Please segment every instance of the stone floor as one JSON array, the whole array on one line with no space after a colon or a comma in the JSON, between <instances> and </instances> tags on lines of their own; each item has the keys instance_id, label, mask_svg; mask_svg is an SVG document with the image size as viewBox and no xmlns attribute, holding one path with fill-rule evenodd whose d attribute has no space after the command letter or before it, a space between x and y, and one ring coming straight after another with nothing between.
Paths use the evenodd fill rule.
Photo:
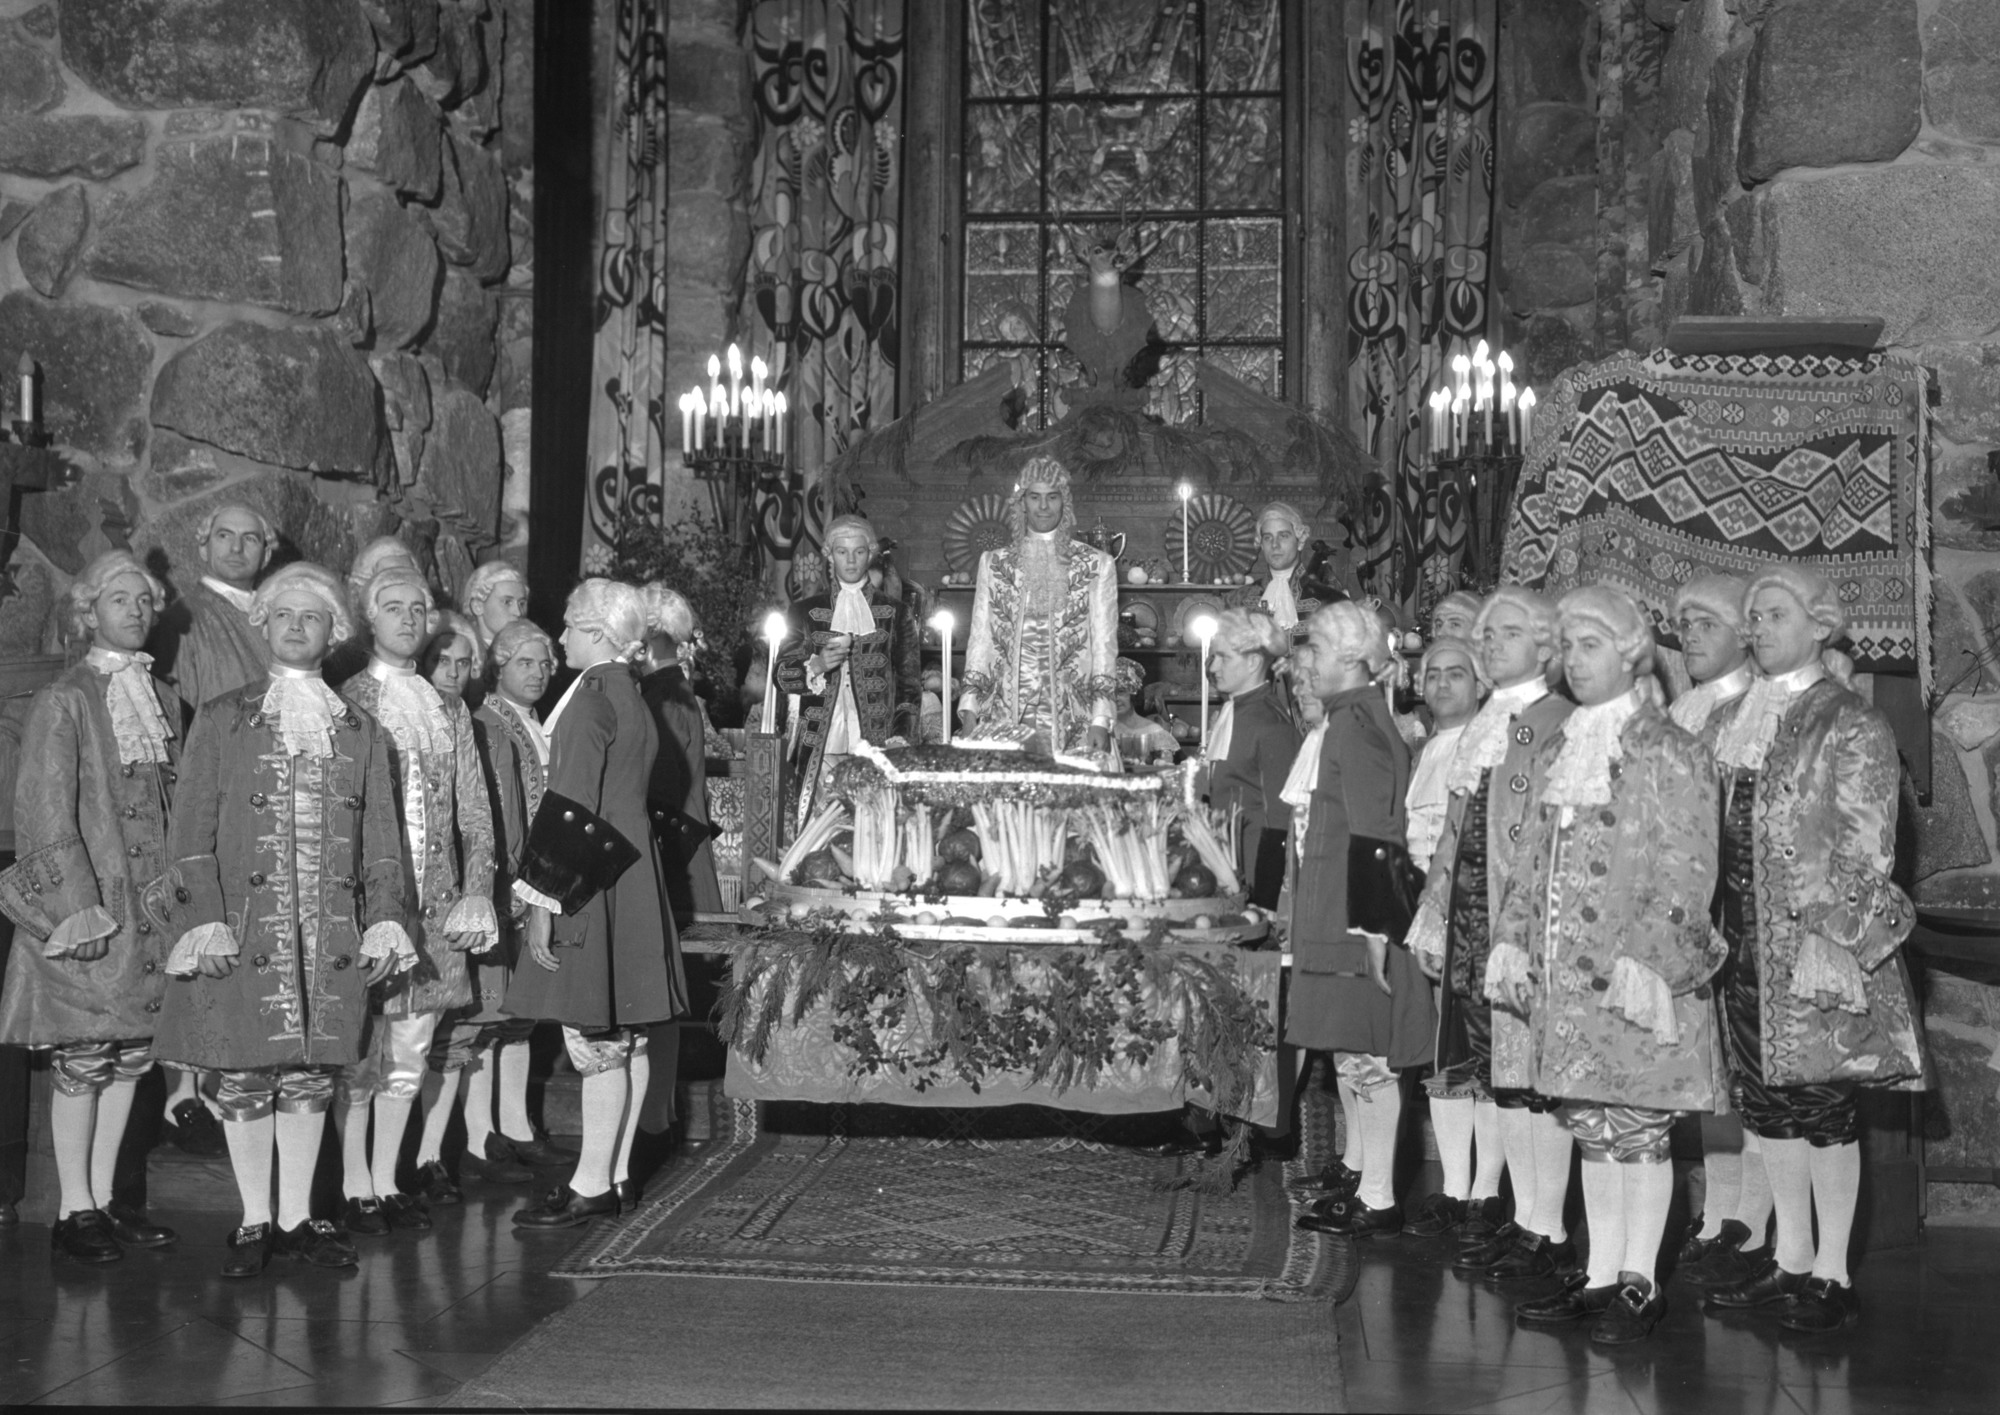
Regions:
<instances>
[{"instance_id":1,"label":"stone floor","mask_svg":"<svg viewBox=\"0 0 2000 1415\"><path fill-rule=\"evenodd\" d=\"M435 1231L364 1241L360 1269L342 1274L278 1265L259 1280L225 1281L218 1276L226 1220L210 1213L159 1214L183 1232L180 1244L97 1270L50 1262L46 1226L28 1224L0 1236L0 1403L286 1406L434 1405L592 1285L546 1276L574 1235L518 1236L508 1220L523 1191L472 1185L466 1206L439 1211ZM1644 1349L1616 1356L1592 1349L1581 1332L1549 1335L1515 1329L1509 1311L1517 1297L1451 1275L1444 1241L1395 1238L1368 1245L1355 1297L1329 1313L1340 1334L1344 1390L1328 1394L1334 1408L1369 1411L1755 1412L1759 1415L1990 1412L2000 1385L1999 1230L1935 1228L1922 1247L1870 1254L1860 1276L1865 1321L1849 1338L1790 1340L1768 1321L1709 1321L1682 1288L1655 1339ZM662 1360L731 1360L731 1346L754 1347L755 1333L705 1330L689 1323L686 1351L661 1352ZM1226 1360L1212 1392L1188 1391L1193 1409L1226 1401Z\"/></svg>"}]
</instances>

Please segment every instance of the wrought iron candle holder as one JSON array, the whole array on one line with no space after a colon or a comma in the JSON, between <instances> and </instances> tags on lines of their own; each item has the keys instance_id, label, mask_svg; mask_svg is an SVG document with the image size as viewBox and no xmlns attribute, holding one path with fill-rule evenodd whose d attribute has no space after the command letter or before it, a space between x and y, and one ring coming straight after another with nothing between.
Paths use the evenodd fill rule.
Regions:
<instances>
[{"instance_id":1,"label":"wrought iron candle holder","mask_svg":"<svg viewBox=\"0 0 2000 1415\"><path fill-rule=\"evenodd\" d=\"M727 528L734 539L746 544L751 538L750 518L758 494L781 497L793 492L783 452L765 444L771 422L764 418L753 435L748 419L739 415L708 422L706 445L684 452L683 461L693 476L707 486L718 523Z\"/></svg>"},{"instance_id":2,"label":"wrought iron candle holder","mask_svg":"<svg viewBox=\"0 0 2000 1415\"><path fill-rule=\"evenodd\" d=\"M1523 461L1519 454L1480 454L1435 459L1441 519L1450 500L1457 500L1467 533L1460 577L1466 587L1485 592L1499 581L1504 537Z\"/></svg>"}]
</instances>

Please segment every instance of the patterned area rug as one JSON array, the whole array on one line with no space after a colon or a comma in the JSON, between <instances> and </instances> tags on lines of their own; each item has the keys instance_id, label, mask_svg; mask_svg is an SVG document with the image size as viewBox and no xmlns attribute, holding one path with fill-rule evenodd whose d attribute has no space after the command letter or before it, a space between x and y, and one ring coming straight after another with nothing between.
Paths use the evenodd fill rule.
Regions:
<instances>
[{"instance_id":1,"label":"patterned area rug","mask_svg":"<svg viewBox=\"0 0 2000 1415\"><path fill-rule=\"evenodd\" d=\"M1267 1163L1229 1194L1203 1193L1200 1157L1176 1159L1118 1140L1133 1122L1026 1108L978 1113L738 1102L729 1108L727 1129L708 1150L655 1179L655 1195L623 1223L601 1226L554 1271L561 1277L720 1276L800 1281L1254 1297L1281 1300L1338 1299L1347 1283L1346 1245L1294 1230L1283 1179L1322 1165L1331 1145L1331 1105L1308 1104L1300 1159L1283 1168Z\"/></svg>"},{"instance_id":2,"label":"patterned area rug","mask_svg":"<svg viewBox=\"0 0 2000 1415\"><path fill-rule=\"evenodd\" d=\"M1862 671L1929 671L1928 483L1925 375L1914 365L1875 353L1852 359L1801 355L1621 355L1562 375L1545 414L1556 435L1538 437L1519 483L1501 578L1556 593L1601 580L1627 589L1652 611L1664 642L1679 643L1667 619L1675 590L1689 578L1713 571L1750 575L1776 559L1804 559L1833 580L1847 608L1850 653Z\"/></svg>"}]
</instances>

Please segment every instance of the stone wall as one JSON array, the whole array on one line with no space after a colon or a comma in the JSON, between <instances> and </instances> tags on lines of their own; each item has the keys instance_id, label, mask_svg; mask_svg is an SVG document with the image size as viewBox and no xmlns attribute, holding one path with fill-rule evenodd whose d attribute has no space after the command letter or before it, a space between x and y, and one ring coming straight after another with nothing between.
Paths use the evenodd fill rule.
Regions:
<instances>
[{"instance_id":1,"label":"stone wall","mask_svg":"<svg viewBox=\"0 0 2000 1415\"><path fill-rule=\"evenodd\" d=\"M1650 0L1647 15L1670 38L1660 94L1661 145L1649 168L1648 242L1664 313L1880 316L1887 346L1938 370L1934 494L1936 674L1939 690L1930 808L1910 803L1917 899L1932 905L2000 906L2000 847L1992 804L2000 763L2000 491L1993 463L2000 431L2000 6L1980 0ZM1941 1084L1931 1111L1933 1162L2000 1165L2000 992L1934 973L1925 1010ZM1941 1185L1931 1191L1934 1209L2000 1209L2000 1191Z\"/></svg>"},{"instance_id":2,"label":"stone wall","mask_svg":"<svg viewBox=\"0 0 2000 1415\"><path fill-rule=\"evenodd\" d=\"M221 499L254 501L280 526L289 551L343 568L359 539L397 529L433 557L442 587L453 588L478 557L523 537L525 493L530 384L533 0L0 0L0 366L11 373L23 351L40 363L45 424L76 477L66 490L25 496L11 593L0 604L0 658L50 644L49 608L68 577L102 549L129 544L182 586L196 573L190 530Z\"/></svg>"}]
</instances>

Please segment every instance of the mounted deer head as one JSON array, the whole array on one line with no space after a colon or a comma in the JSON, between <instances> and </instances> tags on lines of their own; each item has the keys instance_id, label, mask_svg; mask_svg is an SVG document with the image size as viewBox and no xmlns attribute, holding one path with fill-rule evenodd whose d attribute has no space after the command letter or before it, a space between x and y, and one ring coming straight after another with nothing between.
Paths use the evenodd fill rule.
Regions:
<instances>
[{"instance_id":1,"label":"mounted deer head","mask_svg":"<svg viewBox=\"0 0 2000 1415\"><path fill-rule=\"evenodd\" d=\"M1160 243L1161 235L1144 245L1138 224L1125 220L1122 211L1114 235L1093 238L1081 227L1064 221L1057 226L1065 252L1076 266L1088 276L1090 291L1090 319L1098 331L1108 336L1118 329L1123 316L1123 286L1125 273L1145 260Z\"/></svg>"}]
</instances>

